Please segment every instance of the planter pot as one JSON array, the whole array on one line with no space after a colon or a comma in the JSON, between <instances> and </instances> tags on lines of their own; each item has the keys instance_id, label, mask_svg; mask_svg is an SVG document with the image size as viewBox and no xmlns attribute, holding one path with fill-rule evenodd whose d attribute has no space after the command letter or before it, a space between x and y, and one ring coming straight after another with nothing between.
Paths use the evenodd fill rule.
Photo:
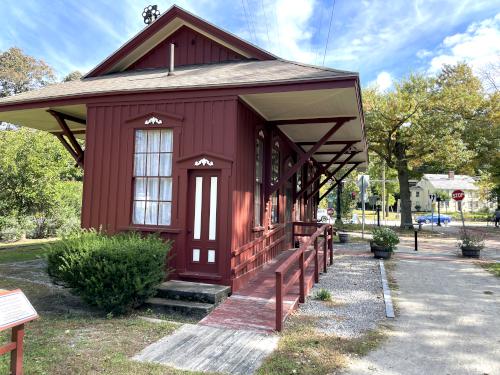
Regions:
<instances>
[{"instance_id":1,"label":"planter pot","mask_svg":"<svg viewBox=\"0 0 500 375\"><path fill-rule=\"evenodd\" d=\"M380 259L390 259L392 255L392 251L388 250L385 248L381 246L371 243L371 248L375 258Z\"/></svg>"},{"instance_id":2,"label":"planter pot","mask_svg":"<svg viewBox=\"0 0 500 375\"><path fill-rule=\"evenodd\" d=\"M340 243L347 243L349 238L349 235L346 233L339 233L338 236L339 234L339 239Z\"/></svg>"},{"instance_id":3,"label":"planter pot","mask_svg":"<svg viewBox=\"0 0 500 375\"><path fill-rule=\"evenodd\" d=\"M481 249L480 247L466 246L468 247L463 246L465 247L461 247L463 257L475 258L479 258Z\"/></svg>"}]
</instances>

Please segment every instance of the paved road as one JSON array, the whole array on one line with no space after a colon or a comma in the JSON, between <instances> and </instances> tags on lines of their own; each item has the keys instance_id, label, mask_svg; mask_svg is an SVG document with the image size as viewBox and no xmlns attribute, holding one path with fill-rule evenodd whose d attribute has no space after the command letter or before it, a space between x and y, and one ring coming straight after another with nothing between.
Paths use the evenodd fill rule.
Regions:
<instances>
[{"instance_id":1,"label":"paved road","mask_svg":"<svg viewBox=\"0 0 500 375\"><path fill-rule=\"evenodd\" d=\"M354 360L346 373L350 375L380 374L389 375L422 375L451 375L468 374L489 375L500 374L500 279L493 276L482 269L470 263L453 261L414 259L399 259L392 274L396 279L400 289L394 295L399 312L392 325L387 342L378 349L362 359Z\"/></svg>"}]
</instances>

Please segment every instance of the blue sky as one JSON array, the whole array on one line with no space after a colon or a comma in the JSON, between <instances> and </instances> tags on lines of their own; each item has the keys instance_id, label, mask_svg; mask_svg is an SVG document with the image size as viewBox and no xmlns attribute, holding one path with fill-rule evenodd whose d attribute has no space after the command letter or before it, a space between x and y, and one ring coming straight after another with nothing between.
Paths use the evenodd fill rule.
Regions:
<instances>
[{"instance_id":1,"label":"blue sky","mask_svg":"<svg viewBox=\"0 0 500 375\"><path fill-rule=\"evenodd\" d=\"M390 87L392 80L413 72L435 73L445 63L468 61L478 72L490 63L500 63L500 0L452 0L448 1L400 0L336 0L329 42L325 56L325 48L332 5L332 0L180 0L175 3L209 21L282 57L301 62L322 65L324 57L326 66L360 72L363 86L377 82L382 89ZM175 1L156 0L0 0L0 51L13 46L21 47L28 54L43 59L52 66L60 77L74 70L88 71L144 27L141 12L146 5L157 4L162 12L168 9Z\"/></svg>"}]
</instances>

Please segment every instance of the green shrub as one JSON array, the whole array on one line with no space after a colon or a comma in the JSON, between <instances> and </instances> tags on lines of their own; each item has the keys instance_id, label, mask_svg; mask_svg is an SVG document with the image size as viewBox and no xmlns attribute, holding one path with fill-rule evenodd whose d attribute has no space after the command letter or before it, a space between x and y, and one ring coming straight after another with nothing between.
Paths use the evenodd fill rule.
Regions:
<instances>
[{"instance_id":1,"label":"green shrub","mask_svg":"<svg viewBox=\"0 0 500 375\"><path fill-rule=\"evenodd\" d=\"M323 288L321 289L315 293L314 298L319 300L326 301L331 301L332 297L330 290L324 289Z\"/></svg>"},{"instance_id":2,"label":"green shrub","mask_svg":"<svg viewBox=\"0 0 500 375\"><path fill-rule=\"evenodd\" d=\"M0 218L0 241L13 242L17 241L22 238L25 233L25 229L22 223L14 216L5 216Z\"/></svg>"},{"instance_id":3,"label":"green shrub","mask_svg":"<svg viewBox=\"0 0 500 375\"><path fill-rule=\"evenodd\" d=\"M170 241L165 242L157 235L142 236L136 233L126 233L110 236L94 231L78 231L49 246L48 261L48 273L55 282L70 288L86 302L99 308L108 313L121 314L140 305L155 292L155 286L165 278L165 262L172 245Z\"/></svg>"},{"instance_id":4,"label":"green shrub","mask_svg":"<svg viewBox=\"0 0 500 375\"><path fill-rule=\"evenodd\" d=\"M383 247L389 251L393 251L396 247L399 242L399 238L395 231L389 228L385 227L377 227L372 230L373 238L373 242L377 245Z\"/></svg>"}]
</instances>

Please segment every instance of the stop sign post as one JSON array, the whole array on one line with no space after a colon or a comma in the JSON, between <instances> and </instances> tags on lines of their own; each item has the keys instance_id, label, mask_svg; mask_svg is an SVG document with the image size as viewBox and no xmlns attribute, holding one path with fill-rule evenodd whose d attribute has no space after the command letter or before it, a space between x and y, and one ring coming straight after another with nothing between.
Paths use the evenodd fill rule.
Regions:
<instances>
[{"instance_id":1,"label":"stop sign post","mask_svg":"<svg viewBox=\"0 0 500 375\"><path fill-rule=\"evenodd\" d=\"M464 199L465 195L463 191L461 190L456 190L452 192L452 199L453 199L458 202L458 207L461 214L461 217L464 229L465 229L465 225L464 220L462 208L462 200Z\"/></svg>"}]
</instances>

